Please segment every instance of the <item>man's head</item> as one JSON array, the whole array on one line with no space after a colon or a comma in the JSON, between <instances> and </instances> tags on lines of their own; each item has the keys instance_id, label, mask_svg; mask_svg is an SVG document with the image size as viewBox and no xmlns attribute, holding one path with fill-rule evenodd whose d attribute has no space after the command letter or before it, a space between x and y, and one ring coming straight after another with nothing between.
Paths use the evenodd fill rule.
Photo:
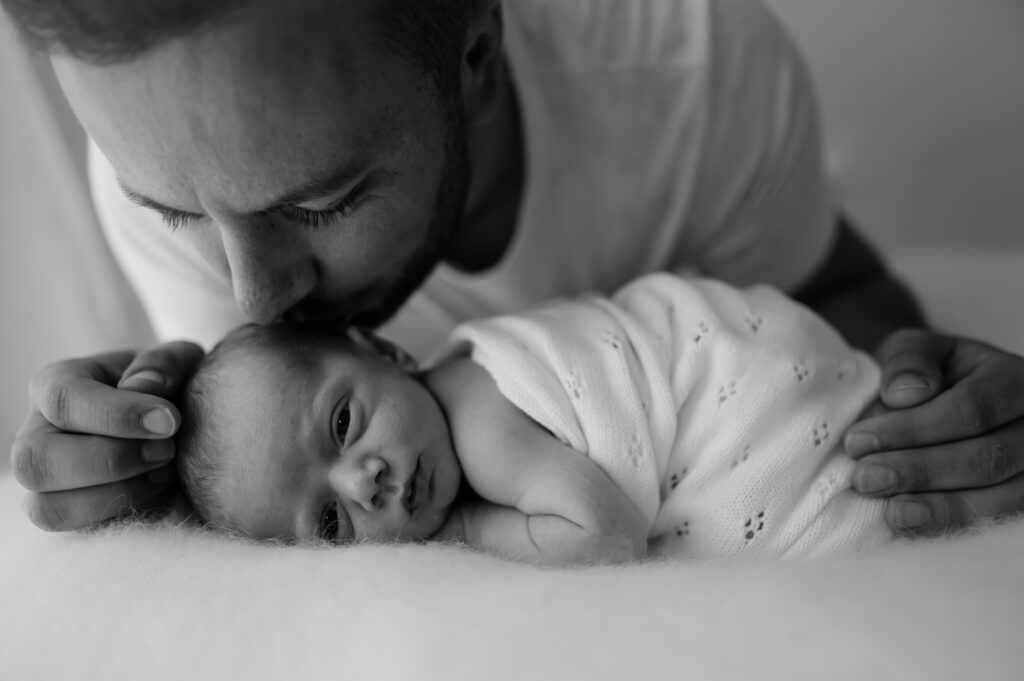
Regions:
<instances>
[{"instance_id":1,"label":"man's head","mask_svg":"<svg viewBox=\"0 0 1024 681\"><path fill-rule=\"evenodd\" d=\"M364 325L383 321L430 272L458 230L467 188L466 121L488 105L483 84L500 65L500 8L497 0L362 0L287 2L272 0L98 0L86 3L69 0L2 0L24 32L53 53L56 71L74 110L115 169L128 196L160 212L231 282L241 310L261 324L283 316L299 321L324 320L357 314Z\"/></svg>"},{"instance_id":2,"label":"man's head","mask_svg":"<svg viewBox=\"0 0 1024 681\"><path fill-rule=\"evenodd\" d=\"M186 495L203 521L259 539L352 541L368 539L417 540L432 536L444 521L459 489L461 472L441 409L428 391L400 367L364 343L354 343L333 331L316 327L248 326L233 331L205 358L185 390L182 402L182 428L177 436L178 466Z\"/></svg>"}]
</instances>

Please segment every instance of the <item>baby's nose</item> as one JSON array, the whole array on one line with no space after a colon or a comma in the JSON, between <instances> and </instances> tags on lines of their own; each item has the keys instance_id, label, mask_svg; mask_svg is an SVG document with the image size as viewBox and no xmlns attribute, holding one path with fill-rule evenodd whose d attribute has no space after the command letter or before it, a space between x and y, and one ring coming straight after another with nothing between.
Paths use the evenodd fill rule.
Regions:
<instances>
[{"instance_id":1,"label":"baby's nose","mask_svg":"<svg viewBox=\"0 0 1024 681\"><path fill-rule=\"evenodd\" d=\"M372 512L380 508L383 502L381 495L383 478L387 470L387 463L382 459L375 456L367 456L360 462L355 462L354 466L342 471L341 479L339 485L345 495L368 512Z\"/></svg>"}]
</instances>

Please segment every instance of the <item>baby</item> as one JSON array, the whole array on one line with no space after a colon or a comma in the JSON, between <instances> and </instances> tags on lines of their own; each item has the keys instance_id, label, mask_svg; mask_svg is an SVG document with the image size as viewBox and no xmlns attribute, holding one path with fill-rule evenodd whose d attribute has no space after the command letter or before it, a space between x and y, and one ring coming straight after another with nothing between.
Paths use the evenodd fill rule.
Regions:
<instances>
[{"instance_id":1,"label":"baby","mask_svg":"<svg viewBox=\"0 0 1024 681\"><path fill-rule=\"evenodd\" d=\"M519 315L501 316L459 325L426 370L415 373L374 337L305 327L247 326L233 331L205 358L184 393L178 460L185 492L204 521L260 539L344 542L368 540L455 540L512 558L555 564L616 562L652 554L691 559L771 559L867 549L893 540L883 518L883 501L862 497L851 490L852 461L841 451L840 436L875 400L879 369L811 312L766 286L741 291L718 282L655 273L628 284L610 299L594 297L555 302Z\"/></svg>"}]
</instances>

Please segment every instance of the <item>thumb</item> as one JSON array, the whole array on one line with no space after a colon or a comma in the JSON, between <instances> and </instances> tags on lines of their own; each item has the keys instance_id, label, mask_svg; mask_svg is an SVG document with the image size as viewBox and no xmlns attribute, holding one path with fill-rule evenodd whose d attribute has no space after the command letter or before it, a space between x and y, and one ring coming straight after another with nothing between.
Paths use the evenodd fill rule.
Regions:
<instances>
[{"instance_id":1,"label":"thumb","mask_svg":"<svg viewBox=\"0 0 1024 681\"><path fill-rule=\"evenodd\" d=\"M203 349L196 344L186 341L176 341L163 344L139 353L124 371L118 383L117 388L154 395L167 399L173 399L204 355Z\"/></svg>"},{"instance_id":2,"label":"thumb","mask_svg":"<svg viewBox=\"0 0 1024 681\"><path fill-rule=\"evenodd\" d=\"M943 383L943 366L954 346L952 339L921 329L904 329L891 334L881 343L876 351L876 358L882 369L880 398L887 407L898 409L916 406L928 401L941 391Z\"/></svg>"}]
</instances>

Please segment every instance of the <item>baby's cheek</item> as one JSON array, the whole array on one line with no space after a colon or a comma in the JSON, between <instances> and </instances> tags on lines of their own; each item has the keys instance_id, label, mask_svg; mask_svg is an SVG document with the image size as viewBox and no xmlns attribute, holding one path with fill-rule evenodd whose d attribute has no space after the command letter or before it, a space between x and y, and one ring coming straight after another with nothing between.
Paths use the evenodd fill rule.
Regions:
<instances>
[{"instance_id":1,"label":"baby's cheek","mask_svg":"<svg viewBox=\"0 0 1024 681\"><path fill-rule=\"evenodd\" d=\"M418 532L419 536L414 540L425 540L435 537L441 531L449 517L451 516L452 506L449 506L442 509L436 510L424 519L423 527Z\"/></svg>"}]
</instances>

